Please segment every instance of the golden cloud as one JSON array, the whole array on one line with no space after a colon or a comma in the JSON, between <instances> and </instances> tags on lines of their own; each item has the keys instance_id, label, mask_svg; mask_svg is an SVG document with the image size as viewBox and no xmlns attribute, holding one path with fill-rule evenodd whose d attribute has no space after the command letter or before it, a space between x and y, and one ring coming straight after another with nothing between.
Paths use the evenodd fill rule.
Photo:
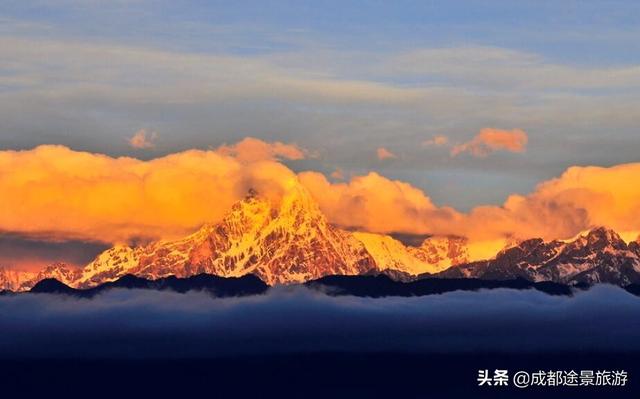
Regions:
<instances>
[{"instance_id":1,"label":"golden cloud","mask_svg":"<svg viewBox=\"0 0 640 399\"><path fill-rule=\"evenodd\" d=\"M376 232L401 232L421 234L430 231L438 224L451 222L460 215L452 209L447 207L439 208L434 205L429 197L422 191L405 182L388 179L374 172L361 176L353 177L348 183L330 183L323 174L315 172L303 172L298 175L301 183L309 190L331 222L345 227Z\"/></svg>"},{"instance_id":2,"label":"golden cloud","mask_svg":"<svg viewBox=\"0 0 640 399\"><path fill-rule=\"evenodd\" d=\"M640 186L633 184L640 175L640 163L603 167L571 167L559 177L542 183L530 195L510 195L501 206L479 206L466 213L435 204L423 191L405 182L390 179L373 172L344 181L331 182L322 174L313 171L296 174L273 157L288 154L281 148L291 149L287 144L258 143L256 138L219 150L190 150L146 161L125 157L116 158L98 154L74 151L66 147L46 145L25 151L0 151L0 225L0 231L59 240L78 239L113 243L144 239L172 238L189 233L205 223L216 223L252 186L265 195L275 198L293 185L301 184L309 190L330 222L344 227L382 233L394 232L467 236L474 242L499 242L504 239L521 239L540 237L547 239L568 238L593 226L605 225L629 236L640 230Z\"/></svg>"},{"instance_id":3,"label":"golden cloud","mask_svg":"<svg viewBox=\"0 0 640 399\"><path fill-rule=\"evenodd\" d=\"M476 157L483 157L493 152L502 150L517 153L524 152L528 141L527 133L520 129L505 130L490 128L483 128L471 141L456 145L451 149L450 156L456 156L462 153L467 152Z\"/></svg>"},{"instance_id":4,"label":"golden cloud","mask_svg":"<svg viewBox=\"0 0 640 399\"><path fill-rule=\"evenodd\" d=\"M463 213L449 207L435 205L425 193L407 183L388 179L375 173L355 177L345 183L330 183L321 173L307 172L299 174L300 181L310 190L332 222L350 228L386 233L393 232L465 236L476 242L501 242L505 239L513 240L537 237L548 239L561 239L568 238L595 226L608 226L629 237L636 237L640 228L640 186L632 184L640 175L640 162L610 167L571 167L559 177L542 183L529 195L512 195L500 206L488 205L475 207L469 213Z\"/></svg>"},{"instance_id":5,"label":"golden cloud","mask_svg":"<svg viewBox=\"0 0 640 399\"><path fill-rule=\"evenodd\" d=\"M0 199L0 230L55 239L82 239L109 242L125 242L136 238L149 239L176 237L191 232L204 223L218 221L251 186L268 195L276 192L290 180L295 180L295 174L283 165L273 161L258 161L247 164L231 156L223 155L216 151L186 151L147 161L124 157L114 158L105 155L74 151L66 147L48 145L25 151L0 151L0 191L7 194Z\"/></svg>"},{"instance_id":6,"label":"golden cloud","mask_svg":"<svg viewBox=\"0 0 640 399\"><path fill-rule=\"evenodd\" d=\"M224 155L234 157L243 162L253 162L263 160L274 160L278 159L299 160L305 158L305 151L294 144L287 144L280 142L269 143L252 137L248 137L235 144L231 145L224 145L218 148L217 152Z\"/></svg>"}]
</instances>

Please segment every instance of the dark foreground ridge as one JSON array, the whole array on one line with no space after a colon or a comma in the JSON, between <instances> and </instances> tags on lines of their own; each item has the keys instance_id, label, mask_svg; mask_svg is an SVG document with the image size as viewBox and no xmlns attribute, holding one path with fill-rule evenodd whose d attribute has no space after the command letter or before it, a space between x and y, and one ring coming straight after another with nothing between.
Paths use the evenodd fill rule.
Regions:
<instances>
[{"instance_id":1,"label":"dark foreground ridge","mask_svg":"<svg viewBox=\"0 0 640 399\"><path fill-rule=\"evenodd\" d=\"M54 279L46 279L39 282L29 291L33 293L45 293L62 294L90 298L105 291L118 288L129 289L167 290L182 293L190 291L205 291L216 297L231 297L264 294L269 287L255 275L247 275L240 277L222 277L206 274L199 274L185 278L171 276L154 280L150 280L132 275L126 275L112 282L105 283L89 289L78 289L72 288Z\"/></svg>"},{"instance_id":2,"label":"dark foreground ridge","mask_svg":"<svg viewBox=\"0 0 640 399\"><path fill-rule=\"evenodd\" d=\"M570 296L575 292L574 288L585 289L589 286L583 285L573 287L553 282L532 282L521 278L510 280L486 280L466 278L454 279L427 278L406 282L395 281L383 274L375 276L328 276L305 283L306 287L320 289L332 295L350 295L364 297L374 297L397 296L402 297L432 295L461 290L466 291L476 291L482 289L490 289L505 288L521 290L526 289L534 289L550 295L561 295Z\"/></svg>"},{"instance_id":3,"label":"dark foreground ridge","mask_svg":"<svg viewBox=\"0 0 640 399\"><path fill-rule=\"evenodd\" d=\"M567 285L548 281L542 282L534 282L521 278L506 280L489 280L469 278L427 278L411 281L397 281L383 274L377 275L347 276L339 275L327 276L300 284L308 288L321 291L329 295L338 296L350 296L379 298L392 296L399 297L421 296L439 294L455 291L476 291L484 289L506 289L525 290L532 289L551 295L571 296L578 290L585 290L589 288L588 284ZM127 289L167 290L182 293L190 291L205 291L216 297L232 297L264 294L270 287L256 276L250 275L239 277L223 277L207 274L201 274L181 279L174 276L151 280L131 275L126 275L112 282L105 283L89 289L74 289L55 279L45 279L37 283L29 292L59 294L90 298L105 291L118 288ZM632 284L622 288L636 296L640 296L640 284ZM11 292L3 291L3 295Z\"/></svg>"},{"instance_id":4,"label":"dark foreground ridge","mask_svg":"<svg viewBox=\"0 0 640 399\"><path fill-rule=\"evenodd\" d=\"M551 282L534 282L521 278L509 280L488 280L468 278L451 279L429 278L405 282L395 280L383 274L378 275L352 276L333 275L299 284L312 290L318 290L333 296L352 296L377 298L390 296L403 297L432 295L455 291L476 291L484 289L496 289L535 290L551 295L572 296L577 290L587 290L590 286L585 284L567 285ZM171 276L154 280L128 275L122 277L112 282L105 283L89 289L74 289L54 279L45 279L36 284L30 292L68 295L79 297L90 298L105 291L118 288L125 289L167 290L180 293L191 291L204 291L216 297L232 297L265 294L270 287L256 276L250 275L239 277L222 277L206 274L201 274L185 278ZM634 284L623 288L633 295L640 296L640 285Z\"/></svg>"}]
</instances>

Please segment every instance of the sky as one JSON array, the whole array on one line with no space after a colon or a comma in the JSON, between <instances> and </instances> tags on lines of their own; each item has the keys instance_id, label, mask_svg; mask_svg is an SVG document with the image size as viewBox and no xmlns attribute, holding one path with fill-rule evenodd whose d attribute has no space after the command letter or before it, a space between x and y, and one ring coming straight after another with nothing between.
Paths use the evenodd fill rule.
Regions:
<instances>
[{"instance_id":1,"label":"sky","mask_svg":"<svg viewBox=\"0 0 640 399\"><path fill-rule=\"evenodd\" d=\"M482 226L487 216L499 213L500 228L489 229L497 235L538 217L542 224L566 216L551 233L541 227L532 230L551 238L574 234L580 227L613 220L612 224L625 230L640 230L640 222L623 222L635 214L637 196L625 191L617 208L605 217L602 209L582 205L565 212L566 200L558 205L558 186L584 190L584 185L571 186L584 170L571 167L613 167L638 161L640 119L640 4L631 1L183 1L113 0L5 1L0 4L0 162L8 173L0 176L0 187L14 191L16 203L7 200L0 228L11 233L47 236L58 221L43 220L38 211L52 205L40 202L29 209L20 190L31 193L26 182L51 178L37 170L61 170L67 185L59 186L64 191L78 186L58 159L54 168L46 160L54 156L77 158L91 163L94 170L112 169L111 161L131 156L148 166L113 161L132 175L193 149L240 156L252 151L233 150L251 136L269 147L260 148L260 160L267 158L299 175L314 194L326 188L355 199L364 188L374 195L390 180L411 186L394 186L402 195L389 194L389 203L412 210L403 215L425 215L438 221L409 229L405 223L387 228L418 233L452 233L452 229L467 225ZM130 239L139 232L125 229L102 241L96 230L73 228L63 231L64 238L111 242ZM598 186L605 180L622 185L637 175L637 167L592 179L585 185ZM350 225L340 213L345 201L329 199L320 204L331 220ZM371 214L362 214L356 225L378 232L389 220L370 222ZM211 213L189 214L179 228L194 227ZM607 186L605 194L579 196L601 207L605 197L619 186ZM105 210L96 205L86 212L71 210L70 220ZM35 214L41 223L37 229L29 220L14 220ZM513 218L507 214L522 207L529 216ZM64 146L57 149L37 151L32 149L45 144ZM16 161L14 150L34 151ZM122 188L127 180L111 176ZM22 183L18 188L13 177L20 175ZM100 182L88 189L96 195ZM164 229L167 223L158 223L153 229Z\"/></svg>"}]
</instances>

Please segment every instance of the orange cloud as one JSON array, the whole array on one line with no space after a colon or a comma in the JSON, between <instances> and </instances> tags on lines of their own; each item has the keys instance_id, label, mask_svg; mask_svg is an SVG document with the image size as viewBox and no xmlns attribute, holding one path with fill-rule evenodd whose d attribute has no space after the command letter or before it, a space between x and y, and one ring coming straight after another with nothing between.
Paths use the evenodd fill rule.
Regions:
<instances>
[{"instance_id":1,"label":"orange cloud","mask_svg":"<svg viewBox=\"0 0 640 399\"><path fill-rule=\"evenodd\" d=\"M296 174L279 162L261 157L246 157L240 146L231 154L218 150L203 151L191 150L146 161L126 157L114 158L105 155L74 151L64 146L42 146L26 151L0 151L0 192L5 193L0 199L0 231L58 240L78 239L113 243L144 239L171 238L190 233L204 223L216 223L251 187L276 200L283 191L301 183L309 190L331 223L364 231L467 236L473 243L490 242L537 237L548 239L568 238L593 226L605 225L634 238L640 230L640 186L633 184L640 175L640 163L603 167L571 167L559 177L542 183L529 195L510 195L501 206L479 206L466 213L435 204L425 192L405 182L389 179L373 172L341 182L331 182L322 174L313 171Z\"/></svg>"},{"instance_id":2,"label":"orange cloud","mask_svg":"<svg viewBox=\"0 0 640 399\"><path fill-rule=\"evenodd\" d=\"M12 194L0 197L0 231L4 231L59 240L72 239L94 240L113 243L141 239L169 238L189 233L204 223L219 221L234 203L245 195L250 186L267 195L276 196L285 186L296 179L295 174L282 164L270 160L247 163L235 157L223 155L216 151L186 151L147 161L124 157L114 158L105 155L74 151L66 147L46 145L27 151L0 151L0 192Z\"/></svg>"},{"instance_id":3,"label":"orange cloud","mask_svg":"<svg viewBox=\"0 0 640 399\"><path fill-rule=\"evenodd\" d=\"M376 153L377 157L379 160L383 160L396 158L396 155L387 149L383 147L381 147L376 150Z\"/></svg>"},{"instance_id":4,"label":"orange cloud","mask_svg":"<svg viewBox=\"0 0 640 399\"><path fill-rule=\"evenodd\" d=\"M459 144L453 147L450 152L451 156L456 156L462 153L467 152L477 157L483 157L493 152L502 150L517 153L524 152L528 141L527 133L520 129L504 130L489 128L484 128L471 140L465 143Z\"/></svg>"},{"instance_id":5,"label":"orange cloud","mask_svg":"<svg viewBox=\"0 0 640 399\"><path fill-rule=\"evenodd\" d=\"M217 152L224 155L234 157L243 162L253 162L261 160L273 160L280 159L299 160L305 158L305 151L293 144L287 144L280 142L275 142L269 143L250 137L248 137L237 143L232 145L224 145L218 148Z\"/></svg>"},{"instance_id":6,"label":"orange cloud","mask_svg":"<svg viewBox=\"0 0 640 399\"><path fill-rule=\"evenodd\" d=\"M447 136L443 135L435 135L430 139L423 141L422 144L424 146L434 146L438 147L443 146L448 144L449 140Z\"/></svg>"},{"instance_id":7,"label":"orange cloud","mask_svg":"<svg viewBox=\"0 0 640 399\"><path fill-rule=\"evenodd\" d=\"M451 208L437 208L424 192L404 182L388 179L374 172L368 174L364 176L356 176L346 183L330 183L323 174L315 172L303 172L298 175L301 183L308 189L330 221L344 227L376 232L403 232L419 234L433 230L437 224L451 222L459 215Z\"/></svg>"},{"instance_id":8,"label":"orange cloud","mask_svg":"<svg viewBox=\"0 0 640 399\"><path fill-rule=\"evenodd\" d=\"M153 131L149 132L145 129L141 129L134 133L134 134L128 141L131 147L138 149L147 149L155 147L155 142L158 136L157 132Z\"/></svg>"},{"instance_id":9,"label":"orange cloud","mask_svg":"<svg viewBox=\"0 0 640 399\"><path fill-rule=\"evenodd\" d=\"M631 183L636 181L640 175L640 162L609 167L570 167L560 177L541 183L533 193L525 196L519 195L511 195L500 208L490 207L478 207L471 213L470 220L475 224L480 224L489 218L495 221L486 227L495 234L507 231L518 237L539 236L549 239L570 237L588 228L601 225L607 226L622 233L640 230L640 187Z\"/></svg>"},{"instance_id":10,"label":"orange cloud","mask_svg":"<svg viewBox=\"0 0 640 399\"><path fill-rule=\"evenodd\" d=\"M452 235L466 236L474 242L499 243L506 239L513 240L540 237L547 239L558 239L569 238L589 228L602 225L610 227L629 237L636 237L640 228L640 186L630 184L640 176L640 162L607 168L597 167L571 167L558 178L541 183L532 194L525 195L511 194L501 206L477 206L467 213L458 212L454 208L436 206L424 192L406 183L388 179L375 173L355 177L345 183L330 183L323 175L313 172L299 173L300 181L310 190L332 222L350 228L378 232L401 232L421 234Z\"/></svg>"}]
</instances>

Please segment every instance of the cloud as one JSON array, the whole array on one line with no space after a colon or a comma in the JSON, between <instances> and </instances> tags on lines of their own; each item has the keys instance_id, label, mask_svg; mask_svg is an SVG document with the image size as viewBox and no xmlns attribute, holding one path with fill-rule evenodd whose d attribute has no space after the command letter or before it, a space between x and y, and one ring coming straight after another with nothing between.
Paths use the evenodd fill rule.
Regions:
<instances>
[{"instance_id":1,"label":"cloud","mask_svg":"<svg viewBox=\"0 0 640 399\"><path fill-rule=\"evenodd\" d=\"M451 156L456 156L462 153L467 152L476 157L484 157L493 152L498 151L507 151L517 153L525 152L528 139L527 133L520 129L505 130L490 128L483 128L473 139L467 142L456 145L451 149Z\"/></svg>"},{"instance_id":2,"label":"cloud","mask_svg":"<svg viewBox=\"0 0 640 399\"><path fill-rule=\"evenodd\" d=\"M115 158L100 154L75 151L63 146L46 145L23 151L0 151L0 191L13 194L1 196L0 231L54 240L75 239L114 243L142 239L154 239L180 236L191 232L204 223L217 221L252 187L266 195L274 195L296 177L294 173L282 164L271 160L259 160L247 162L245 151L237 152L238 158L215 151L189 150L146 161L125 157ZM278 153L283 145L275 144ZM265 142L263 147L270 148Z\"/></svg>"},{"instance_id":3,"label":"cloud","mask_svg":"<svg viewBox=\"0 0 640 399\"><path fill-rule=\"evenodd\" d=\"M300 160L305 158L305 151L293 144L287 144L280 142L275 142L269 143L252 137L248 137L235 144L231 145L224 145L218 148L217 152L224 155L233 157L243 162L252 162L266 160L286 159L289 160Z\"/></svg>"},{"instance_id":4,"label":"cloud","mask_svg":"<svg viewBox=\"0 0 640 399\"><path fill-rule=\"evenodd\" d=\"M159 291L113 290L92 299L74 299L45 294L28 294L0 297L0 319L3 329L0 339L0 357L40 358L55 357L144 357L171 358L323 352L358 352L465 353L482 352L533 353L541 351L582 351L585 347L593 351L631 351L640 349L638 338L640 303L637 298L616 287L599 286L571 297L555 297L534 291L497 290L474 292L453 292L440 295L404 298L381 298L333 297L303 288L272 289L265 295L236 298L213 298L202 292L176 293Z\"/></svg>"},{"instance_id":5,"label":"cloud","mask_svg":"<svg viewBox=\"0 0 640 399\"><path fill-rule=\"evenodd\" d=\"M0 36L0 47L6 50L4 59L26 66L13 74L0 74L0 82L10 83L21 91L39 92L49 90L55 91L56 95L65 97L86 96L97 96L101 98L115 98L121 102L132 103L192 104L212 100L278 99L282 100L346 104L355 102L391 104L410 102L425 96L426 90L418 88L406 88L371 80L345 79L318 72L311 68L293 68L280 65L268 56L243 56L221 53L214 54L172 51L141 47L81 41L32 39L27 37Z\"/></svg>"},{"instance_id":6,"label":"cloud","mask_svg":"<svg viewBox=\"0 0 640 399\"><path fill-rule=\"evenodd\" d=\"M638 65L594 66L580 66L555 62L539 54L505 48L485 46L465 46L461 47L414 49L394 55L384 62L384 70L389 73L445 79L449 82L476 88L481 87L493 90L515 89L538 90L550 89L559 90L640 87L640 69Z\"/></svg>"},{"instance_id":7,"label":"cloud","mask_svg":"<svg viewBox=\"0 0 640 399\"><path fill-rule=\"evenodd\" d=\"M429 139L422 142L422 145L427 147L432 146L438 147L447 145L449 143L449 139L447 136L443 135L436 135Z\"/></svg>"},{"instance_id":8,"label":"cloud","mask_svg":"<svg viewBox=\"0 0 640 399\"><path fill-rule=\"evenodd\" d=\"M421 190L405 182L390 179L373 172L363 176L355 176L348 182L331 183L322 174L315 172L299 173L300 181L309 189L331 221L345 227L385 233L396 232L419 234L454 235L464 236L481 245L490 245L494 251L504 244L504 239L525 239L535 237L550 239L560 239L569 238L587 229L597 226L607 226L629 236L640 230L640 188L629 184L640 176L640 162L609 167L571 167L559 177L540 183L533 192L527 195L511 194L501 206L487 205L475 206L467 214L446 206L438 206ZM477 253L483 253L478 246Z\"/></svg>"},{"instance_id":9,"label":"cloud","mask_svg":"<svg viewBox=\"0 0 640 399\"><path fill-rule=\"evenodd\" d=\"M453 209L436 207L428 196L422 191L405 182L389 179L373 172L363 176L355 176L349 182L330 183L323 174L316 172L303 172L298 175L301 183L309 190L331 222L350 228L355 228L378 232L393 232L422 233L432 230L431 226L441 221L448 222L459 215Z\"/></svg>"},{"instance_id":10,"label":"cloud","mask_svg":"<svg viewBox=\"0 0 640 399\"><path fill-rule=\"evenodd\" d=\"M387 149L383 147L379 147L376 151L376 155L379 160L384 160L397 158L397 156L393 153Z\"/></svg>"},{"instance_id":11,"label":"cloud","mask_svg":"<svg viewBox=\"0 0 640 399\"><path fill-rule=\"evenodd\" d=\"M563 65L562 86L551 80L555 73L534 73L541 78L532 81L533 71L545 71L558 63L535 54L524 54L505 49L477 48L417 49L418 61L396 62L407 54L390 52L319 51L317 46L303 47L294 52L281 52L281 47L265 51L240 53L216 46L204 52L195 52L96 41L89 38L70 40L48 35L44 38L1 36L0 86L8 89L0 91L1 148L29 148L46 142L113 154L127 153L127 144L119 132L131 132L151 122L161 134L163 152L185 150L185 142L204 149L215 137L216 143L232 143L248 134L269 141L276 139L322 150L328 164L344 165L355 171L370 163L373 153L357 152L374 138L379 143L393 143L395 152L402 155L402 170L397 169L395 177L416 181L415 169L450 175L461 172L443 157L424 157L418 144L424 140L425 125L450 137L450 144L468 140L455 134L481 126L514 126L541 133L536 137L536 157L524 157L500 170L520 187L532 185L531 168L540 176L550 176L564 166L581 163L609 165L633 159L640 101L632 67ZM473 190L455 197L455 205L467 208L489 197L495 202L507 193L503 185L492 197L481 193L480 184L495 181L495 176L475 171ZM592 77L600 91L583 90L584 84L572 85L570 76ZM456 183L427 188L441 193L461 184ZM461 162L454 166L471 169L478 165ZM564 145L575 149L568 160ZM489 160L483 166L500 167ZM507 74L501 66L516 70ZM597 132L610 131L606 138ZM402 131L402 139L394 141Z\"/></svg>"},{"instance_id":12,"label":"cloud","mask_svg":"<svg viewBox=\"0 0 640 399\"><path fill-rule=\"evenodd\" d=\"M133 136L128 139L128 142L130 146L136 149L149 149L155 147L155 142L158 136L156 131L152 131L150 132L145 129L141 129L135 132Z\"/></svg>"},{"instance_id":13,"label":"cloud","mask_svg":"<svg viewBox=\"0 0 640 399\"><path fill-rule=\"evenodd\" d=\"M267 143L252 139L219 150L190 150L145 161L126 157L115 158L100 154L74 151L66 147L49 145L23 151L0 151L0 192L12 194L0 197L0 231L21 237L53 241L80 240L104 243L114 243L179 237L192 232L203 224L218 222L250 187L275 200L290 187L301 184L308 189L330 222L346 228L375 232L466 236L479 248L499 249L505 240L539 237L547 239L569 238L586 229L600 225L607 226L629 236L640 231L640 188L632 184L640 174L640 162L609 167L571 167L557 178L543 182L530 194L512 194L499 206L487 205L477 206L465 213L448 206L435 204L425 192L406 182L390 179L374 172L331 183L322 173L311 171L296 173L273 158L278 156L299 157L297 148L281 143ZM486 249L483 256L492 254Z\"/></svg>"}]
</instances>

